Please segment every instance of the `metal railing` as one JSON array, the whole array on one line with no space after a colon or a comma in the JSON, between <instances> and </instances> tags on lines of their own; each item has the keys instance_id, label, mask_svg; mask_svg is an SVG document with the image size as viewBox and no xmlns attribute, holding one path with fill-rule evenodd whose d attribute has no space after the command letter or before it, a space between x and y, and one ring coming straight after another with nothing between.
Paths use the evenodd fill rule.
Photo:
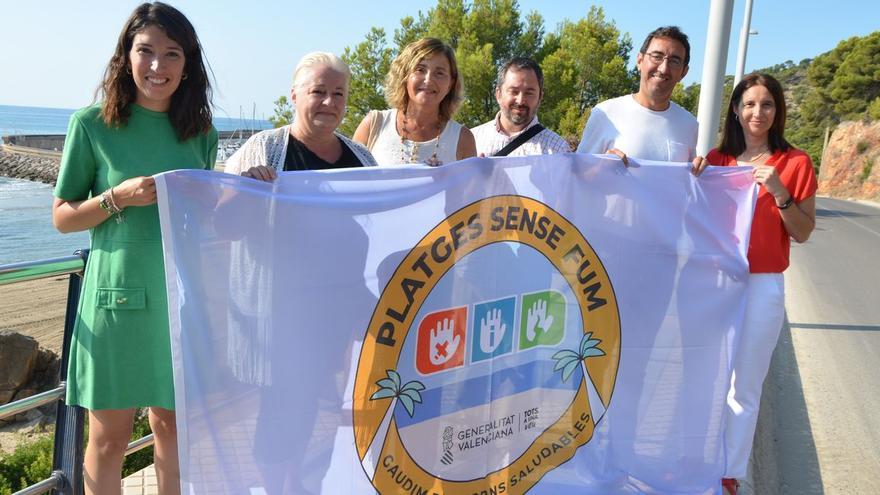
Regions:
<instances>
[{"instance_id":1,"label":"metal railing","mask_svg":"<svg viewBox=\"0 0 880 495\"><path fill-rule=\"evenodd\" d=\"M84 255L75 254L71 256L55 258L37 261L0 265L0 286L26 281L70 274L80 276L84 270L87 251L76 251Z\"/></svg>"},{"instance_id":2,"label":"metal railing","mask_svg":"<svg viewBox=\"0 0 880 495\"><path fill-rule=\"evenodd\" d=\"M57 403L52 472L48 478L15 493L14 495L34 495L53 491L66 495L79 495L83 493L83 437L85 410L79 407L66 405L64 401L70 344L81 290L82 278L88 258L88 250L79 250L72 256L37 261L0 265L0 286L32 280L69 275L68 293L67 297L59 381L59 387L0 406L0 420L52 403ZM151 434L129 443L125 456L154 444Z\"/></svg>"}]
</instances>

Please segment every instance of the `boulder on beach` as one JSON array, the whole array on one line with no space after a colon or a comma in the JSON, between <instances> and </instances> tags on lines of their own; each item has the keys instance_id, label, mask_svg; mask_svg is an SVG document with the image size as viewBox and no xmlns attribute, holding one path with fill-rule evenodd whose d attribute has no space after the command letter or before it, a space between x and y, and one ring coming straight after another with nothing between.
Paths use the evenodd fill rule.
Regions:
<instances>
[{"instance_id":1,"label":"boulder on beach","mask_svg":"<svg viewBox=\"0 0 880 495\"><path fill-rule=\"evenodd\" d=\"M0 405L28 397L55 387L58 382L60 361L54 352L39 347L38 342L32 337L8 330L0 330ZM18 414L13 420L32 420L35 412ZM50 412L55 406L44 406L46 412ZM10 422L8 417L6 422Z\"/></svg>"}]
</instances>

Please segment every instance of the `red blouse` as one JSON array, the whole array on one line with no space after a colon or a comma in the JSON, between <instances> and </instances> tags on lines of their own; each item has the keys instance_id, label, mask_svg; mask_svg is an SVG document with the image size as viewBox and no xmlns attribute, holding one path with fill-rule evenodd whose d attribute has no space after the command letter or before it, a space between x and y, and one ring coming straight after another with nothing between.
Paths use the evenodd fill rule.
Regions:
<instances>
[{"instance_id":1,"label":"red blouse","mask_svg":"<svg viewBox=\"0 0 880 495\"><path fill-rule=\"evenodd\" d=\"M760 187L751 230L748 257L751 273L782 273L789 265L790 237L785 228L774 198L764 187ZM815 195L817 188L817 182L810 156L799 150L792 148L785 152L776 151L765 164L774 166L783 184L789 191L797 203ZM713 149L706 158L711 165L731 166L737 165L736 158Z\"/></svg>"}]
</instances>

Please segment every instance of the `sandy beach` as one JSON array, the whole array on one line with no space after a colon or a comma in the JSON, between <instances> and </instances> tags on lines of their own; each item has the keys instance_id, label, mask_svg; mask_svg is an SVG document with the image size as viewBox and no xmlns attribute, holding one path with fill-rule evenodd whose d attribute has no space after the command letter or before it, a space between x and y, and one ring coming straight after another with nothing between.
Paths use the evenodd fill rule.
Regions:
<instances>
[{"instance_id":1,"label":"sandy beach","mask_svg":"<svg viewBox=\"0 0 880 495\"><path fill-rule=\"evenodd\" d=\"M0 329L13 331L34 337L41 347L51 350L60 356L63 336L63 328L68 282L68 275L46 279L17 283L0 287Z\"/></svg>"},{"instance_id":2,"label":"sandy beach","mask_svg":"<svg viewBox=\"0 0 880 495\"><path fill-rule=\"evenodd\" d=\"M40 347L48 349L60 356L63 339L63 330L68 282L68 275L46 279L17 283L0 287L0 330L9 330L31 336L37 340ZM11 453L22 441L31 441L40 436L47 435L38 425L40 420L10 425L0 428L0 453Z\"/></svg>"}]
</instances>

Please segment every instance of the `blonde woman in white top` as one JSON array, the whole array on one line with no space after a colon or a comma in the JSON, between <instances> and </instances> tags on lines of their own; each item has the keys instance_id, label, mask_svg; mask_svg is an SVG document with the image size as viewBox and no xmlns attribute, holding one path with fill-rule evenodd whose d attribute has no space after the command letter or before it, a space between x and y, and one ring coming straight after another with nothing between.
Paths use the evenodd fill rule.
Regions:
<instances>
[{"instance_id":1,"label":"blonde woman in white top","mask_svg":"<svg viewBox=\"0 0 880 495\"><path fill-rule=\"evenodd\" d=\"M452 48L436 38L423 38L408 45L393 62L385 83L386 100L391 109L383 111L372 111L367 114L355 132L353 139L368 148L380 166L385 165L420 163L436 166L476 155L476 146L473 134L467 128L452 120L463 99L463 83Z\"/></svg>"}]
</instances>

